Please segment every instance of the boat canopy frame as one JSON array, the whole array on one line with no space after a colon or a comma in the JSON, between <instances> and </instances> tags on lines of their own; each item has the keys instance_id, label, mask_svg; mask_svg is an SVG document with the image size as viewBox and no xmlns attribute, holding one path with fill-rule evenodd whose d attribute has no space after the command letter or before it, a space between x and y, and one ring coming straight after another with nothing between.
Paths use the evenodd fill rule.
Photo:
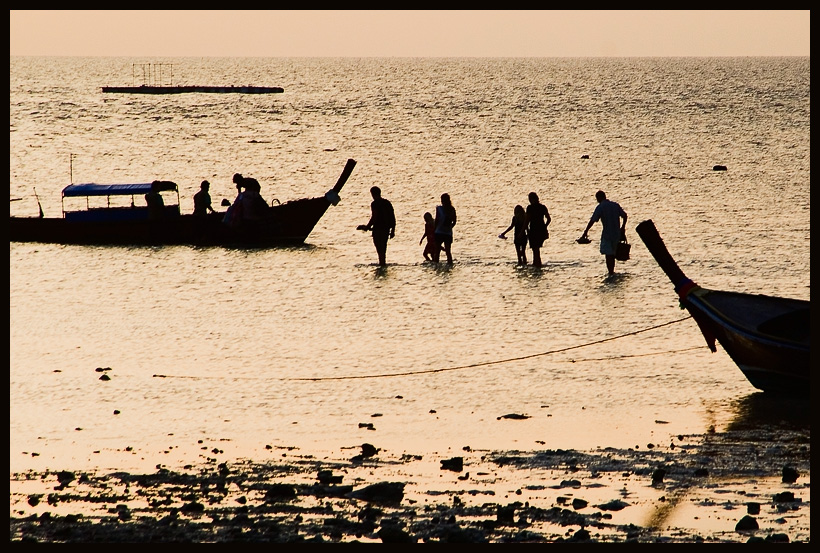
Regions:
<instances>
[{"instance_id":1,"label":"boat canopy frame","mask_svg":"<svg viewBox=\"0 0 820 553\"><path fill-rule=\"evenodd\" d=\"M151 191L152 186L154 182L159 183L159 192L164 192L171 191L176 193L177 201L178 206L180 202L179 192L177 184L171 181L154 181L149 183L104 184L93 183L73 184L66 186L62 191L62 196L61 205L64 218L65 216L65 198L70 197L86 197L86 209L90 208L88 200L89 197L98 197L103 196L107 197L107 203L110 208L110 196L131 196L131 203L134 207L134 197L141 194L144 195Z\"/></svg>"}]
</instances>

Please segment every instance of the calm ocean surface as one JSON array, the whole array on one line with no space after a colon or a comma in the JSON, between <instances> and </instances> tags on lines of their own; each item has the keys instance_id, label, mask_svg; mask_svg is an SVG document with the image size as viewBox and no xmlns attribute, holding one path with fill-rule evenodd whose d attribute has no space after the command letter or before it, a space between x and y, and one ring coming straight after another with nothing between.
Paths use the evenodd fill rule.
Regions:
<instances>
[{"instance_id":1,"label":"calm ocean surface","mask_svg":"<svg viewBox=\"0 0 820 553\"><path fill-rule=\"evenodd\" d=\"M810 58L572 59L230 59L10 58L10 198L11 214L37 215L36 191L46 216L60 216L60 190L69 183L172 180L179 184L183 211L191 211L200 180L209 179L214 205L234 195L231 177L236 171L258 179L267 200L322 195L333 186L349 157L359 162L340 196L302 247L261 250L182 247L88 247L10 243L10 470L108 467L123 470L195 462L199 456L268 458L293 445L306 453L348 455L365 441L395 454L497 449L628 447L668 441L671 435L726 428L757 393L721 348L711 354L692 319L659 327L684 317L672 287L633 229L651 218L684 272L703 287L810 299ZM133 85L133 63L173 63L173 84L282 86L284 94L103 95L102 85ZM594 226L589 245L575 244L592 212L599 187L627 211L632 260L617 265L618 277L608 281ZM517 267L513 243L496 238L531 191L536 191L553 216L542 269ZM423 212L433 210L442 192L449 192L458 213L452 267L431 265L422 258ZM369 219L370 188L374 183L394 205L399 223L381 270L369 235L354 229ZM512 413L530 416L525 421L499 418ZM108 382L96 368L110 368Z\"/></svg>"}]
</instances>

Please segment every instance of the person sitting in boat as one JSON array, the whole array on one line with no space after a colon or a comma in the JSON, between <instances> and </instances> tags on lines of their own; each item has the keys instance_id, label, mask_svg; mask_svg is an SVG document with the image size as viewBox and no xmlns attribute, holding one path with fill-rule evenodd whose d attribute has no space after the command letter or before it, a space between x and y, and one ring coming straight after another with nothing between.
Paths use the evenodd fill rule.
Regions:
<instances>
[{"instance_id":1,"label":"person sitting in boat","mask_svg":"<svg viewBox=\"0 0 820 553\"><path fill-rule=\"evenodd\" d=\"M234 201L228 209L222 221L229 226L236 228L240 225L243 218L242 215L242 202L245 179L241 174L237 173L233 175L233 182L237 190L237 195Z\"/></svg>"},{"instance_id":2,"label":"person sitting in boat","mask_svg":"<svg viewBox=\"0 0 820 553\"><path fill-rule=\"evenodd\" d=\"M212 201L209 192L210 183L206 180L202 180L200 187L200 191L195 194L193 199L194 203L194 208L193 215L200 217L204 217L209 213L215 213L215 211L212 207Z\"/></svg>"},{"instance_id":3,"label":"person sitting in boat","mask_svg":"<svg viewBox=\"0 0 820 553\"><path fill-rule=\"evenodd\" d=\"M151 189L145 196L146 203L148 208L148 212L149 220L159 220L163 218L165 209L164 202L160 192L160 185L159 181L153 181L151 185Z\"/></svg>"},{"instance_id":4,"label":"person sitting in boat","mask_svg":"<svg viewBox=\"0 0 820 553\"><path fill-rule=\"evenodd\" d=\"M261 221L265 216L269 207L268 203L261 197L261 186L257 180L253 178L244 178L244 186L245 190L242 195L242 213L244 221Z\"/></svg>"}]
</instances>

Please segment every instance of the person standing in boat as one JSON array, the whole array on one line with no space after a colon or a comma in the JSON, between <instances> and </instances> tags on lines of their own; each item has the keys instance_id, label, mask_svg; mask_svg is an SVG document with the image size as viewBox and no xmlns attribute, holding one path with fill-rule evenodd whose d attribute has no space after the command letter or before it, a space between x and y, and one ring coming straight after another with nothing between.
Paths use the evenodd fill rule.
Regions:
<instances>
[{"instance_id":1,"label":"person standing in boat","mask_svg":"<svg viewBox=\"0 0 820 553\"><path fill-rule=\"evenodd\" d=\"M533 191L529 193L528 198L530 203L526 209L526 217L528 238L533 255L533 267L542 267L542 261L540 252L545 240L549 238L548 226L551 222L551 218L548 210L546 206L540 202L537 193Z\"/></svg>"},{"instance_id":2,"label":"person standing in boat","mask_svg":"<svg viewBox=\"0 0 820 553\"><path fill-rule=\"evenodd\" d=\"M200 187L200 191L195 194L193 199L194 203L194 208L193 215L200 217L204 217L209 213L215 213L215 211L212 207L212 201L209 192L210 183L206 180L202 180Z\"/></svg>"},{"instance_id":3,"label":"person standing in boat","mask_svg":"<svg viewBox=\"0 0 820 553\"><path fill-rule=\"evenodd\" d=\"M598 203L579 241L584 241L588 240L587 234L594 223L600 220L602 225L602 229L600 245L600 253L604 255L609 275L613 275L615 271L615 256L618 244L625 236L625 228L627 221L627 214L618 203L607 199L605 192L598 190L595 196ZM623 222L619 225L621 218Z\"/></svg>"},{"instance_id":4,"label":"person standing in boat","mask_svg":"<svg viewBox=\"0 0 820 553\"><path fill-rule=\"evenodd\" d=\"M433 261L438 262L440 258L441 249L445 252L448 264L453 264L453 259L451 249L453 241L453 228L456 224L457 220L457 215L448 192L441 195L441 203L436 207L435 224L435 232L436 246L433 253Z\"/></svg>"},{"instance_id":5,"label":"person standing in boat","mask_svg":"<svg viewBox=\"0 0 820 553\"><path fill-rule=\"evenodd\" d=\"M194 231L196 240L204 242L208 234L208 228L209 224L208 217L208 213L216 213L212 206L212 201L209 192L210 184L208 180L203 180L200 185L200 191L195 194L193 199L194 203L194 209L193 213L194 217Z\"/></svg>"},{"instance_id":6,"label":"person standing in boat","mask_svg":"<svg viewBox=\"0 0 820 553\"><path fill-rule=\"evenodd\" d=\"M371 203L371 215L370 219L366 225L360 225L358 229L372 232L372 239L378 255L379 265L383 267L387 265L386 260L386 252L388 240L395 237L395 232L396 220L392 203L381 195L381 189L377 186L373 186L370 190L373 199Z\"/></svg>"}]
</instances>

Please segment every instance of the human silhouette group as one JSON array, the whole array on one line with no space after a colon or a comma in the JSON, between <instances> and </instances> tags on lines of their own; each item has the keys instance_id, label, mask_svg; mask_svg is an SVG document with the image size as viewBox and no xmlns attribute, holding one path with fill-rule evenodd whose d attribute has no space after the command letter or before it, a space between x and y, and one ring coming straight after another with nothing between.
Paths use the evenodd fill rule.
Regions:
<instances>
[{"instance_id":1,"label":"human silhouette group","mask_svg":"<svg viewBox=\"0 0 820 553\"><path fill-rule=\"evenodd\" d=\"M548 208L541 202L537 193L533 191L528 194L528 204L526 208L519 204L515 206L510 225L497 236L504 240L512 230L518 265L524 266L528 264L527 245L532 253L532 266L538 268L543 266L541 251L549 235L549 226L552 220ZM423 214L423 233L419 241L420 246L424 244L422 255L427 262L439 263L443 251L448 265L453 264L452 246L454 239L453 229L457 222L457 212L448 193L442 193L434 215L428 211ZM598 203L578 243L589 243L587 235L590 229L599 220L602 226L600 253L604 255L609 276L615 273L615 256L618 243L625 239L626 213L618 203L608 199L603 191L599 190L595 195ZM386 255L388 241L395 237L396 221L392 203L382 196L382 191L377 185L370 189L372 198L370 219L367 224L357 226L359 230L372 232L372 239L377 251L379 267L387 266Z\"/></svg>"}]
</instances>

